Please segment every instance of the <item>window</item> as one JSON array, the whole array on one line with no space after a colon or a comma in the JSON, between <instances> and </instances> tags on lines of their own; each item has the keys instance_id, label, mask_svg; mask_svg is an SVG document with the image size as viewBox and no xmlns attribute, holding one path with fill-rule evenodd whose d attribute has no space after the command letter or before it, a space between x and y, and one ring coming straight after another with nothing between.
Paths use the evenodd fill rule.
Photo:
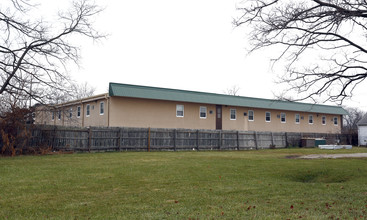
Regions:
<instances>
[{"instance_id":1,"label":"window","mask_svg":"<svg viewBox=\"0 0 367 220\"><path fill-rule=\"evenodd\" d=\"M69 118L72 118L72 110L73 112L72 108L70 108L69 113Z\"/></svg>"},{"instance_id":2,"label":"window","mask_svg":"<svg viewBox=\"0 0 367 220\"><path fill-rule=\"evenodd\" d=\"M230 120L236 120L236 109L230 109Z\"/></svg>"},{"instance_id":3,"label":"window","mask_svg":"<svg viewBox=\"0 0 367 220\"><path fill-rule=\"evenodd\" d=\"M281 123L286 123L286 114L285 113L281 113L280 115L281 119Z\"/></svg>"},{"instance_id":4,"label":"window","mask_svg":"<svg viewBox=\"0 0 367 220\"><path fill-rule=\"evenodd\" d=\"M55 118L55 113L56 112L52 111L52 120L56 119Z\"/></svg>"},{"instance_id":5,"label":"window","mask_svg":"<svg viewBox=\"0 0 367 220\"><path fill-rule=\"evenodd\" d=\"M295 122L296 124L300 124L300 115L299 114L295 114Z\"/></svg>"},{"instance_id":6,"label":"window","mask_svg":"<svg viewBox=\"0 0 367 220\"><path fill-rule=\"evenodd\" d=\"M103 115L104 113L104 102L100 102L100 115Z\"/></svg>"},{"instance_id":7,"label":"window","mask_svg":"<svg viewBox=\"0 0 367 220\"><path fill-rule=\"evenodd\" d=\"M81 115L81 108L79 105L77 108L77 117L79 118Z\"/></svg>"},{"instance_id":8,"label":"window","mask_svg":"<svg viewBox=\"0 0 367 220\"><path fill-rule=\"evenodd\" d=\"M184 105L176 105L176 117L184 117Z\"/></svg>"},{"instance_id":9,"label":"window","mask_svg":"<svg viewBox=\"0 0 367 220\"><path fill-rule=\"evenodd\" d=\"M61 110L59 110L58 113L58 120L61 120Z\"/></svg>"},{"instance_id":10,"label":"window","mask_svg":"<svg viewBox=\"0 0 367 220\"><path fill-rule=\"evenodd\" d=\"M271 113L269 112L265 112L265 120L266 122L270 122L271 120Z\"/></svg>"},{"instance_id":11,"label":"window","mask_svg":"<svg viewBox=\"0 0 367 220\"><path fill-rule=\"evenodd\" d=\"M90 116L90 106L88 103L86 106L86 115L87 117Z\"/></svg>"},{"instance_id":12,"label":"window","mask_svg":"<svg viewBox=\"0 0 367 220\"><path fill-rule=\"evenodd\" d=\"M313 124L313 115L309 115L308 119L309 123L309 124Z\"/></svg>"},{"instance_id":13,"label":"window","mask_svg":"<svg viewBox=\"0 0 367 220\"><path fill-rule=\"evenodd\" d=\"M249 110L248 113L248 120L250 121L254 121L254 111L253 110Z\"/></svg>"},{"instance_id":14,"label":"window","mask_svg":"<svg viewBox=\"0 0 367 220\"><path fill-rule=\"evenodd\" d=\"M322 116L322 125L326 125L326 116Z\"/></svg>"},{"instance_id":15,"label":"window","mask_svg":"<svg viewBox=\"0 0 367 220\"><path fill-rule=\"evenodd\" d=\"M207 116L207 108L203 106L201 106L200 109L200 118L201 118L205 119Z\"/></svg>"},{"instance_id":16,"label":"window","mask_svg":"<svg viewBox=\"0 0 367 220\"><path fill-rule=\"evenodd\" d=\"M334 117L333 119L334 125L338 125L338 117Z\"/></svg>"}]
</instances>

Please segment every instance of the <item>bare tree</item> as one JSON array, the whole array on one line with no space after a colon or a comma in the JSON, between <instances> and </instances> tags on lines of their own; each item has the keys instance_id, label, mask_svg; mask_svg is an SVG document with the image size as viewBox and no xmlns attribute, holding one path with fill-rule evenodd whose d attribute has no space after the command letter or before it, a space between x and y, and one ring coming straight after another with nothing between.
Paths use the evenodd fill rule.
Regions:
<instances>
[{"instance_id":1,"label":"bare tree","mask_svg":"<svg viewBox=\"0 0 367 220\"><path fill-rule=\"evenodd\" d=\"M233 86L227 88L226 91L223 92L228 95L238 96L238 92L240 89L237 85L233 85Z\"/></svg>"},{"instance_id":2,"label":"bare tree","mask_svg":"<svg viewBox=\"0 0 367 220\"><path fill-rule=\"evenodd\" d=\"M86 97L93 96L96 89L88 84L89 83L86 82L82 83L72 83L66 87L65 87L61 90L56 88L54 89L52 88L46 96L48 101L49 100L51 101L47 104L52 104L52 105L64 103L69 101L81 99Z\"/></svg>"},{"instance_id":3,"label":"bare tree","mask_svg":"<svg viewBox=\"0 0 367 220\"><path fill-rule=\"evenodd\" d=\"M349 139L349 143L353 144L354 145L358 145L358 122L363 118L366 113L357 108L351 108L345 107L345 108L348 113L349 114L344 117L343 118L343 122L342 133L347 134Z\"/></svg>"},{"instance_id":4,"label":"bare tree","mask_svg":"<svg viewBox=\"0 0 367 220\"><path fill-rule=\"evenodd\" d=\"M341 103L347 97L352 96L354 90L367 76L367 0L298 0L293 1L283 0L245 0L237 7L241 12L241 16L233 21L235 25L250 28L250 40L252 44L251 52L262 48L271 47L280 51L278 56L274 59L275 63L281 60L285 62L285 73L280 81L289 85L289 89L296 92L299 96L296 100L315 99L322 97L324 101L329 100Z\"/></svg>"},{"instance_id":5,"label":"bare tree","mask_svg":"<svg viewBox=\"0 0 367 220\"><path fill-rule=\"evenodd\" d=\"M96 88L88 84L88 82L83 82L85 83L77 83L72 85L72 90L73 92L72 99L80 99L92 96L94 95Z\"/></svg>"},{"instance_id":6,"label":"bare tree","mask_svg":"<svg viewBox=\"0 0 367 220\"><path fill-rule=\"evenodd\" d=\"M93 28L92 23L92 19L102 11L94 4L87 0L74 0L71 8L64 12L60 11L56 22L41 20L36 20L27 15L33 10L37 10L37 6L31 4L29 0L6 0L0 9L0 96L4 96L8 94L15 94L24 98L22 99L32 99L42 102L47 102L48 95L51 90L56 90L63 91L70 86L70 79L68 75L66 66L73 62L77 64L80 57L80 48L72 43L72 38L80 36L96 40L105 37Z\"/></svg>"}]
</instances>

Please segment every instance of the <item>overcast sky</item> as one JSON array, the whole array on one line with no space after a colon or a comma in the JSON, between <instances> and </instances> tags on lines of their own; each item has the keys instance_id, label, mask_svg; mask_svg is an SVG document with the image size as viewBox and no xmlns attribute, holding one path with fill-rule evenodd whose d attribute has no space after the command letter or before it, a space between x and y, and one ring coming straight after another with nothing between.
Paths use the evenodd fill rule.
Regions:
<instances>
[{"instance_id":1,"label":"overcast sky","mask_svg":"<svg viewBox=\"0 0 367 220\"><path fill-rule=\"evenodd\" d=\"M97 88L96 94L107 92L108 83L112 82L200 91L218 93L224 93L226 89L235 86L240 88L238 95L263 98L274 98L274 93L279 94L284 88L275 83L277 73L271 68L270 58L277 54L270 49L261 51L248 55L247 51L248 45L245 30L233 27L232 21L239 13L236 9L236 0L187 0L183 1L171 0L96 0L96 2L106 9L96 18L96 28L109 35L105 40L95 43L88 41L80 43L82 50L81 68L72 70L73 78L81 82L86 81L91 85ZM345 102L346 106L357 107L367 112L367 82L356 89L353 100ZM60 7L64 4L67 8L67 1L59 1Z\"/></svg>"}]
</instances>

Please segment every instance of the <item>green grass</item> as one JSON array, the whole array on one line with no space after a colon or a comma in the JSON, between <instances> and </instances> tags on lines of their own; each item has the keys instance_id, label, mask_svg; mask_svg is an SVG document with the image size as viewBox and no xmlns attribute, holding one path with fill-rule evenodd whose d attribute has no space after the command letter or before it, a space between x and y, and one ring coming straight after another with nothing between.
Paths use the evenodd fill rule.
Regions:
<instances>
[{"instance_id":1,"label":"green grass","mask_svg":"<svg viewBox=\"0 0 367 220\"><path fill-rule=\"evenodd\" d=\"M315 219L367 219L367 159L323 159L311 160L291 159L287 156L320 153L346 153L367 152L367 148L355 148L351 150L325 151L315 149L290 149L249 151L195 152L136 152L104 153L40 156L23 156L11 158L0 158L0 219L154 219Z\"/></svg>"}]
</instances>

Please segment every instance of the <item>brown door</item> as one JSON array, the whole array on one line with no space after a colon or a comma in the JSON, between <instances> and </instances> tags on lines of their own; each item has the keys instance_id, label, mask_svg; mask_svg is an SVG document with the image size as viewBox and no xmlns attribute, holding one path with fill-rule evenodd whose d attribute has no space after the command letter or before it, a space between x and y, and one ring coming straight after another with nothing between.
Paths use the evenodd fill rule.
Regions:
<instances>
[{"instance_id":1,"label":"brown door","mask_svg":"<svg viewBox=\"0 0 367 220\"><path fill-rule=\"evenodd\" d=\"M217 130L221 130L222 128L222 107L221 105L217 105L216 108L216 128Z\"/></svg>"}]
</instances>

